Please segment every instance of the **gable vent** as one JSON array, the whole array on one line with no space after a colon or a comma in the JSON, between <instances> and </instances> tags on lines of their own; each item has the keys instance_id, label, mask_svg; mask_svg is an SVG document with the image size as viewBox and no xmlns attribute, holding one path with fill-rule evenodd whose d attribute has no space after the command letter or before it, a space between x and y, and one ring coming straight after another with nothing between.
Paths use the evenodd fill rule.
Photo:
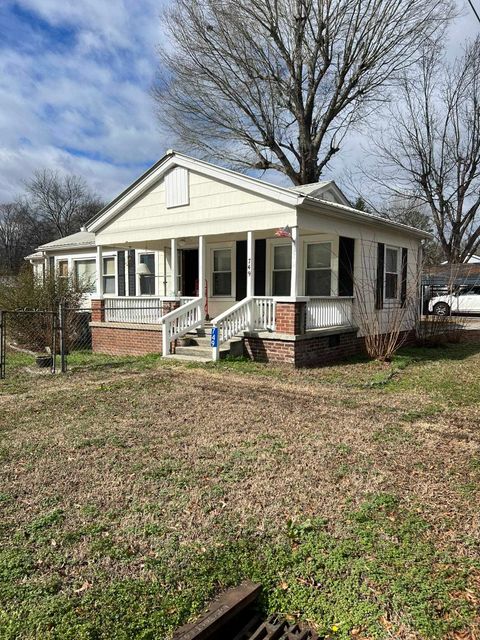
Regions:
<instances>
[{"instance_id":1,"label":"gable vent","mask_svg":"<svg viewBox=\"0 0 480 640\"><path fill-rule=\"evenodd\" d=\"M188 170L182 167L175 167L165 175L166 208L170 208L189 204L189 179Z\"/></svg>"}]
</instances>

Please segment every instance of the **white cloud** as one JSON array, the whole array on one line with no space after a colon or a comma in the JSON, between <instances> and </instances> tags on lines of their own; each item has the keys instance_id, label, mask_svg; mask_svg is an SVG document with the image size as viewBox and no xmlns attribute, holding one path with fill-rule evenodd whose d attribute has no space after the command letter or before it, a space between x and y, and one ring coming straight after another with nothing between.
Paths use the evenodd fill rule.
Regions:
<instances>
[{"instance_id":1,"label":"white cloud","mask_svg":"<svg viewBox=\"0 0 480 640\"><path fill-rule=\"evenodd\" d=\"M83 175L103 197L112 197L151 164L172 144L159 132L149 91L157 64L155 48L162 39L160 12L163 4L157 0L43 0L2 0L0 15L11 13L12 25L26 31L0 45L0 201L14 197L23 187L23 182L35 169L47 167ZM351 134L326 176L338 179L349 166L364 159L363 147L371 147L371 135L367 134ZM450 57L457 54L466 38L478 34L478 25L468 7L462 17L454 24L449 36L448 49ZM12 18L14 4L26 12L22 23ZM266 179L283 182L283 176L267 175ZM55 29L61 31L57 42Z\"/></svg>"},{"instance_id":2,"label":"white cloud","mask_svg":"<svg viewBox=\"0 0 480 640\"><path fill-rule=\"evenodd\" d=\"M81 174L95 186L102 196L109 197L124 187L149 164L162 155L166 146L158 130L149 89L153 81L156 66L155 47L160 38L159 4L153 0L101 2L86 0L80 3L62 0L19 0L18 4L50 25L37 27L32 23L27 46L0 46L0 157L2 162L0 176L0 201L10 198L23 189L23 181L37 168L49 167ZM55 28L74 29L74 37L67 32L67 42L56 42Z\"/></svg>"}]
</instances>

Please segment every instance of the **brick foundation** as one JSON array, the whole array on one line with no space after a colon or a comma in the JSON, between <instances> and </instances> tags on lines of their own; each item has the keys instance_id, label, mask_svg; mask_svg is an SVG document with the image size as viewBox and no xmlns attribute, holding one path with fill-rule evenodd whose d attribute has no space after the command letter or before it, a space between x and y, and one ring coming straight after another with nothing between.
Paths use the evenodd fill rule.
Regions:
<instances>
[{"instance_id":1,"label":"brick foundation","mask_svg":"<svg viewBox=\"0 0 480 640\"><path fill-rule=\"evenodd\" d=\"M300 339L274 338L249 336L244 339L244 355L256 361L287 365L295 367L307 367L320 366L339 361L352 356L365 354L365 347L363 338L358 338L355 331L347 331L343 333L332 332L328 335L304 335ZM416 340L414 331L409 331L404 344L414 344Z\"/></svg>"},{"instance_id":2,"label":"brick foundation","mask_svg":"<svg viewBox=\"0 0 480 640\"><path fill-rule=\"evenodd\" d=\"M137 325L126 326L113 323L104 323L92 321L91 325L92 343L93 352L111 355L145 355L155 353L160 354L162 351L162 334L161 327L153 325L147 325L144 327Z\"/></svg>"},{"instance_id":3,"label":"brick foundation","mask_svg":"<svg viewBox=\"0 0 480 640\"><path fill-rule=\"evenodd\" d=\"M244 340L244 351L246 356L256 361L277 364L284 364L296 367L302 367L317 366L328 363L361 353L364 351L363 341L356 336L356 331L346 333L309 337L305 336L300 340L291 340L248 336Z\"/></svg>"}]
</instances>

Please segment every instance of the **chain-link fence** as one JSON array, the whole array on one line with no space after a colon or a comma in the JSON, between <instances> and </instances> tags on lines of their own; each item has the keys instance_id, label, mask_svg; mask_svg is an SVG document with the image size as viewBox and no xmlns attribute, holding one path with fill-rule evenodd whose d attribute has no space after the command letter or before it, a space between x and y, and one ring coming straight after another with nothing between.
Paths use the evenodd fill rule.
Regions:
<instances>
[{"instance_id":1,"label":"chain-link fence","mask_svg":"<svg viewBox=\"0 0 480 640\"><path fill-rule=\"evenodd\" d=\"M91 352L92 345L90 327L91 313L90 309L69 308L61 304L56 311L30 309L0 310L0 378L4 378L11 373L21 370L39 374L66 372L69 362L82 362Z\"/></svg>"}]
</instances>

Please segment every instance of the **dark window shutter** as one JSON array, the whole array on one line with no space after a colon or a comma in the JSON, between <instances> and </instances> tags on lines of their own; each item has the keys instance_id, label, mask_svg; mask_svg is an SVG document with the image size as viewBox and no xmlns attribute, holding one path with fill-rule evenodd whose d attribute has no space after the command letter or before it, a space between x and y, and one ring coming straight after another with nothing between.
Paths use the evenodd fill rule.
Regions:
<instances>
[{"instance_id":1,"label":"dark window shutter","mask_svg":"<svg viewBox=\"0 0 480 640\"><path fill-rule=\"evenodd\" d=\"M354 255L355 241L353 238L343 237L339 237L339 271L338 294L340 296L354 296Z\"/></svg>"},{"instance_id":2,"label":"dark window shutter","mask_svg":"<svg viewBox=\"0 0 480 640\"><path fill-rule=\"evenodd\" d=\"M126 289L125 266L125 251L117 251L117 280L118 296L126 296Z\"/></svg>"},{"instance_id":3,"label":"dark window shutter","mask_svg":"<svg viewBox=\"0 0 480 640\"><path fill-rule=\"evenodd\" d=\"M405 306L407 298L407 281L408 259L408 249L402 247L402 259L401 266L402 264L401 273L401 302L402 306Z\"/></svg>"},{"instance_id":4,"label":"dark window shutter","mask_svg":"<svg viewBox=\"0 0 480 640\"><path fill-rule=\"evenodd\" d=\"M49 256L49 271L51 275L54 275L55 269L55 259L52 255L50 258Z\"/></svg>"},{"instance_id":5,"label":"dark window shutter","mask_svg":"<svg viewBox=\"0 0 480 640\"><path fill-rule=\"evenodd\" d=\"M129 296L136 296L136 262L135 250L128 250L128 278L129 292Z\"/></svg>"},{"instance_id":6,"label":"dark window shutter","mask_svg":"<svg viewBox=\"0 0 480 640\"><path fill-rule=\"evenodd\" d=\"M255 242L255 263L254 286L254 295L259 296L265 296L266 276L266 239L257 239Z\"/></svg>"},{"instance_id":7,"label":"dark window shutter","mask_svg":"<svg viewBox=\"0 0 480 640\"><path fill-rule=\"evenodd\" d=\"M382 243L378 243L377 250L377 273L376 284L375 307L377 309L383 309L384 293L384 272L385 250L385 245Z\"/></svg>"}]
</instances>

